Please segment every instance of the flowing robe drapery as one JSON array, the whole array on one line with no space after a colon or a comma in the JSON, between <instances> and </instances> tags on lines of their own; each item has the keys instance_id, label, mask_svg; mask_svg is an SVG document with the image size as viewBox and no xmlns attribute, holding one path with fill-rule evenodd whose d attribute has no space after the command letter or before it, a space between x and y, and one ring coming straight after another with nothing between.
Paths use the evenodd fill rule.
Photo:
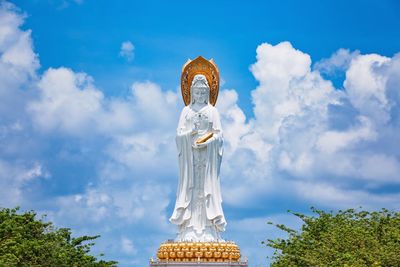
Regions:
<instances>
[{"instance_id":1,"label":"flowing robe drapery","mask_svg":"<svg viewBox=\"0 0 400 267\"><path fill-rule=\"evenodd\" d=\"M193 110L189 105L182 110L178 126L176 140L178 151L180 179L178 185L175 207L172 215L170 221L179 226L179 232L178 237L179 241L204 241L203 239L210 241L215 241L219 239L219 233L225 230L226 223L222 208L222 201L219 177L220 167L223 151L223 139L221 125L218 110L210 104L197 111ZM200 114L205 117L212 126L213 136L203 148L193 148L194 138L191 131L194 127L194 118Z\"/></svg>"}]
</instances>

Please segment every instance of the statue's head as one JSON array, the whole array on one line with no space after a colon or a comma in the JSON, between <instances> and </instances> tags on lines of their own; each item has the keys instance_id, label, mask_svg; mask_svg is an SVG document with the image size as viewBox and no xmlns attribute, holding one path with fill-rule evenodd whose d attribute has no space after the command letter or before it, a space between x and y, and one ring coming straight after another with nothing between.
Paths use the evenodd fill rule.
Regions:
<instances>
[{"instance_id":1,"label":"statue's head","mask_svg":"<svg viewBox=\"0 0 400 267\"><path fill-rule=\"evenodd\" d=\"M191 87L191 103L203 103L207 104L209 101L209 93L210 89L207 80L205 76L201 74L198 74L194 76Z\"/></svg>"}]
</instances>

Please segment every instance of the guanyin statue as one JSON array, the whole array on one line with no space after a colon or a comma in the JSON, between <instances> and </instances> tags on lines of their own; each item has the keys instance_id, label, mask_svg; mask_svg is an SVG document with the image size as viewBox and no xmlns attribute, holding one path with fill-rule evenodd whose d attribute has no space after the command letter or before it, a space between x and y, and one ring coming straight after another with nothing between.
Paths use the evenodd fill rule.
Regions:
<instances>
[{"instance_id":1,"label":"guanyin statue","mask_svg":"<svg viewBox=\"0 0 400 267\"><path fill-rule=\"evenodd\" d=\"M217 100L219 87L219 70L213 61L199 57L194 60L190 60L183 66L181 80L181 89L185 106L182 110L178 124L176 138L179 166L179 179L174 210L169 220L178 227L178 234L174 241L170 240L161 244L157 252L157 261L150 260L150 267L172 266L170 267L189 266L186 262L197 262L195 266L221 267L226 266L248 267L247 262L240 262L241 253L238 246L233 242L226 241L221 238L221 233L225 230L226 222L223 211L220 184L220 168L223 152L223 134L218 110L214 106Z\"/></svg>"},{"instance_id":2,"label":"guanyin statue","mask_svg":"<svg viewBox=\"0 0 400 267\"><path fill-rule=\"evenodd\" d=\"M205 75L201 74L196 74L193 78L190 88L190 103L184 107L181 113L178 125L176 141L178 150L179 166L179 172L180 176L175 207L172 215L170 221L178 226L179 231L176 241L215 241L222 240L219 233L225 230L226 223L221 205L222 201L220 186L219 173L223 150L223 138L219 114L217 109L210 102L210 87Z\"/></svg>"}]
</instances>

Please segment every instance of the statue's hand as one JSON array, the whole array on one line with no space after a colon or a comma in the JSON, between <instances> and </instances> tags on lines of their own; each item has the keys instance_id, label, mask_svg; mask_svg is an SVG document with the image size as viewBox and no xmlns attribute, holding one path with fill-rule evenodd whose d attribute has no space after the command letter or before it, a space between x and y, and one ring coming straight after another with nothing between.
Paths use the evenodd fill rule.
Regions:
<instances>
[{"instance_id":1,"label":"statue's hand","mask_svg":"<svg viewBox=\"0 0 400 267\"><path fill-rule=\"evenodd\" d=\"M197 149L205 147L216 139L214 137L213 138L212 136L211 138L206 141L206 142L198 144L199 143L194 142L194 145L193 143L192 147Z\"/></svg>"},{"instance_id":2,"label":"statue's hand","mask_svg":"<svg viewBox=\"0 0 400 267\"><path fill-rule=\"evenodd\" d=\"M207 145L205 143L199 144L195 143L191 146L196 149L197 149L205 147Z\"/></svg>"}]
</instances>

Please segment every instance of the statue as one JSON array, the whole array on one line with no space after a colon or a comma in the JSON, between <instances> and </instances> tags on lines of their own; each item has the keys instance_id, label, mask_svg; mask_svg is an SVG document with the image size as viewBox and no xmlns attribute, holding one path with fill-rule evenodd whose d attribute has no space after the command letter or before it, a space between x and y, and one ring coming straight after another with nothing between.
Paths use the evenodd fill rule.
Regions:
<instances>
[{"instance_id":1,"label":"statue","mask_svg":"<svg viewBox=\"0 0 400 267\"><path fill-rule=\"evenodd\" d=\"M175 206L170 221L178 226L178 235L175 241L192 241L199 242L222 241L219 233L225 230L226 223L222 208L222 202L219 177L220 166L223 152L223 135L218 111L213 105L216 101L218 82L214 81L217 77L218 71L211 62L206 61L211 68L203 74L204 68L198 67L200 71L196 71L196 65L187 71L186 80L183 73L182 83L190 83L189 91L184 91L186 84L182 85L182 94L184 98L190 99L188 105L184 107L181 113L178 125L176 140L178 150L179 170L180 175ZM205 75L209 74L209 82ZM210 88L210 83L215 86Z\"/></svg>"},{"instance_id":2,"label":"statue","mask_svg":"<svg viewBox=\"0 0 400 267\"><path fill-rule=\"evenodd\" d=\"M161 244L157 252L157 261L150 261L150 267L175 266L187 266L185 262L197 262L195 266L224 267L248 267L247 262L240 262L241 256L239 247L233 241L224 241L221 237L221 233L225 230L226 222L222 208L222 203L219 174L223 151L223 135L218 110L214 107L217 100L219 87L219 71L213 60L207 60L200 56L194 60L190 60L182 67L181 84L182 95L185 105L181 113L177 129L176 141L177 145L179 166L179 180L174 211L169 221L178 226L178 233L175 240L169 240Z\"/></svg>"}]
</instances>

